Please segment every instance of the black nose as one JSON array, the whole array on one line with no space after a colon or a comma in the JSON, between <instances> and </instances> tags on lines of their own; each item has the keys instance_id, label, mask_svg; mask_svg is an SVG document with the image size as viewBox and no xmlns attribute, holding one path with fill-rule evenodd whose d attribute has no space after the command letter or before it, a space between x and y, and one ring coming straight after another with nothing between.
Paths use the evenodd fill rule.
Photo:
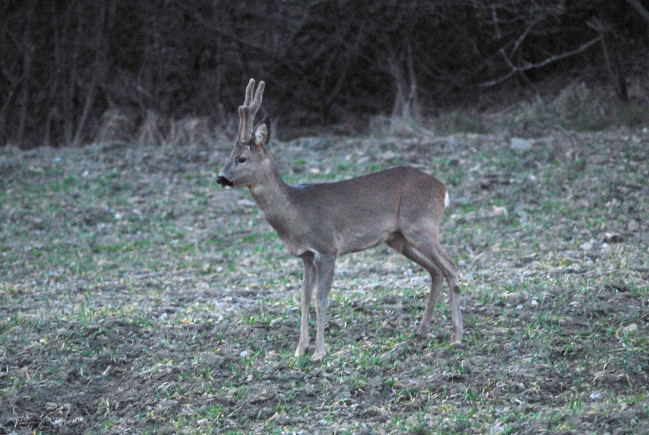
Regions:
<instances>
[{"instance_id":1,"label":"black nose","mask_svg":"<svg viewBox=\"0 0 649 435\"><path fill-rule=\"evenodd\" d=\"M217 179L217 183L223 187L229 186L233 186L233 183L228 179L222 175L219 175Z\"/></svg>"}]
</instances>

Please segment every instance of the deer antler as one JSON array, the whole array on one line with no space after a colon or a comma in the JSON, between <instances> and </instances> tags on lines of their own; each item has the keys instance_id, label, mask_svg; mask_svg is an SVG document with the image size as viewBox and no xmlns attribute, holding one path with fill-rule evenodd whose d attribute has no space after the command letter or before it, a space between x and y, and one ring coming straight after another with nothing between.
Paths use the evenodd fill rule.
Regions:
<instances>
[{"instance_id":1,"label":"deer antler","mask_svg":"<svg viewBox=\"0 0 649 435\"><path fill-rule=\"evenodd\" d=\"M243 105L238 108L238 111L240 119L237 141L243 143L247 142L252 136L253 124L255 116L262 102L263 93L265 85L264 81L260 82L253 97L253 92L255 85L255 80L251 78L247 86Z\"/></svg>"}]
</instances>

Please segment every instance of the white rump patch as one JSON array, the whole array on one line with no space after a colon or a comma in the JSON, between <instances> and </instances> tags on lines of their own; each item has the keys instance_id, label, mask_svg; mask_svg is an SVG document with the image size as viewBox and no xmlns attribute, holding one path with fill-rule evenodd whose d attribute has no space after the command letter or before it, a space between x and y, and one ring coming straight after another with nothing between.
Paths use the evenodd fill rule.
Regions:
<instances>
[{"instance_id":1,"label":"white rump patch","mask_svg":"<svg viewBox=\"0 0 649 435\"><path fill-rule=\"evenodd\" d=\"M450 201L448 191L446 191L444 201L445 207L448 207L450 205Z\"/></svg>"}]
</instances>

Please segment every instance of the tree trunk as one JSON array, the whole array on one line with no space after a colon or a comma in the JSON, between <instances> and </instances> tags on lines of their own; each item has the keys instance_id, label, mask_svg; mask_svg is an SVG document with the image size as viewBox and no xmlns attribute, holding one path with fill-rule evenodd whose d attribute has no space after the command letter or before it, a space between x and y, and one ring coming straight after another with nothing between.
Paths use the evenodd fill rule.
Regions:
<instances>
[{"instance_id":1,"label":"tree trunk","mask_svg":"<svg viewBox=\"0 0 649 435\"><path fill-rule=\"evenodd\" d=\"M12 87L7 94L7 98L3 103L0 109L0 146L6 143L8 137L10 133L7 129L7 113L14 94L18 86L18 81L12 83Z\"/></svg>"},{"instance_id":2,"label":"tree trunk","mask_svg":"<svg viewBox=\"0 0 649 435\"><path fill-rule=\"evenodd\" d=\"M82 139L89 113L94 105L98 86L103 85L106 75L108 67L108 46L107 42L112 26L116 4L114 0L111 2L103 3L100 7L100 13L97 22L97 31L94 46L95 56L91 81L88 87L85 102L76 130L73 140L73 145L79 145Z\"/></svg>"},{"instance_id":3,"label":"tree trunk","mask_svg":"<svg viewBox=\"0 0 649 435\"><path fill-rule=\"evenodd\" d=\"M620 51L621 47L621 43L614 30L610 30L610 26L595 27L600 35L602 51L610 81L615 90L617 96L624 102L628 102L628 91L625 71L621 57Z\"/></svg>"},{"instance_id":4,"label":"tree trunk","mask_svg":"<svg viewBox=\"0 0 649 435\"><path fill-rule=\"evenodd\" d=\"M63 92L63 141L65 145L70 145L74 137L75 113L75 99L76 89L79 73L79 57L81 41L83 37L82 21L81 17L83 13L82 7L80 1L77 1L75 11L69 13L76 14L77 27L72 46L72 53L68 55L61 53L61 57L68 57L64 61L65 63L67 59L67 65L61 65L63 71L68 70L68 79L64 81Z\"/></svg>"},{"instance_id":5,"label":"tree trunk","mask_svg":"<svg viewBox=\"0 0 649 435\"><path fill-rule=\"evenodd\" d=\"M400 59L404 56L395 54L393 50L389 50L390 54L388 61L389 65L389 70L392 77L395 89L395 94L391 118L393 124L401 119L419 119L420 113L417 95L417 82L415 73L414 62L410 41L406 47L405 60Z\"/></svg>"},{"instance_id":6,"label":"tree trunk","mask_svg":"<svg viewBox=\"0 0 649 435\"><path fill-rule=\"evenodd\" d=\"M613 45L615 53L614 52L613 62L616 78L616 89L618 96L624 103L628 103L629 99L628 94L628 90L626 76L626 71L622 57L622 53L624 42L614 31L613 38Z\"/></svg>"},{"instance_id":7,"label":"tree trunk","mask_svg":"<svg viewBox=\"0 0 649 435\"><path fill-rule=\"evenodd\" d=\"M32 1L28 9L23 36L22 43L23 62L22 69L22 79L21 77L22 91L19 100L19 104L20 110L16 140L19 146L23 146L28 110L30 94L31 74L33 55L32 27L33 21L35 1Z\"/></svg>"}]
</instances>

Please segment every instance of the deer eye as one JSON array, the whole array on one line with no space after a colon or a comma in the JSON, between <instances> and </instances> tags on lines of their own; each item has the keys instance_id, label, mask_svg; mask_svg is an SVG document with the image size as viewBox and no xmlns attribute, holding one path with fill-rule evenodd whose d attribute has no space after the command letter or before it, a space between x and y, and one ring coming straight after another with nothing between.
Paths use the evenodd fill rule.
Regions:
<instances>
[{"instance_id":1,"label":"deer eye","mask_svg":"<svg viewBox=\"0 0 649 435\"><path fill-rule=\"evenodd\" d=\"M246 157L241 157L237 158L237 163L242 164L240 163L245 163L246 161Z\"/></svg>"}]
</instances>

